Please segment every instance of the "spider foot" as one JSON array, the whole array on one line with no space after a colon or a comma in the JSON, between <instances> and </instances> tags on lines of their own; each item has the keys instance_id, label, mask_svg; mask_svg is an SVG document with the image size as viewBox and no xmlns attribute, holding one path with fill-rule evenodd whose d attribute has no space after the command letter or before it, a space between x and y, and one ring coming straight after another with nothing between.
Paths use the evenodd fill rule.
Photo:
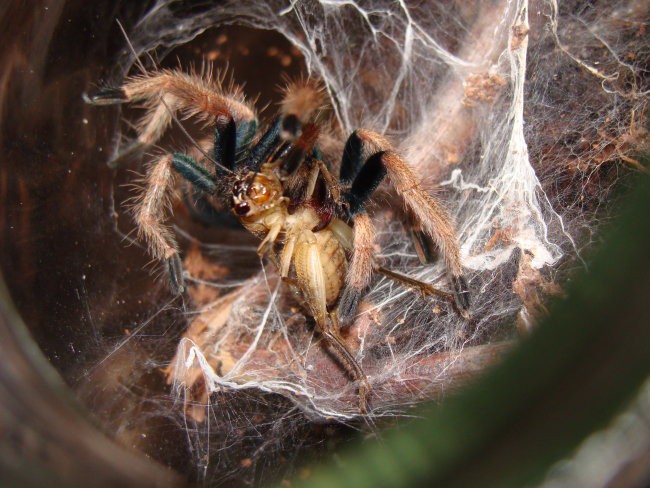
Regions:
<instances>
[{"instance_id":1,"label":"spider foot","mask_svg":"<svg viewBox=\"0 0 650 488\"><path fill-rule=\"evenodd\" d=\"M364 377L359 380L358 385L358 394L359 402L358 402L360 414L365 415L368 413L368 400L367 398L371 390L370 384L364 374Z\"/></svg>"},{"instance_id":2,"label":"spider foot","mask_svg":"<svg viewBox=\"0 0 650 488\"><path fill-rule=\"evenodd\" d=\"M353 320L363 291L358 290L351 286L347 286L342 293L339 300L337 315L342 327L347 327Z\"/></svg>"},{"instance_id":3,"label":"spider foot","mask_svg":"<svg viewBox=\"0 0 650 488\"><path fill-rule=\"evenodd\" d=\"M470 294L467 282L464 276L452 276L451 280L454 290L454 298L455 304L459 312L464 318L469 319L470 315L469 311L470 305Z\"/></svg>"},{"instance_id":4,"label":"spider foot","mask_svg":"<svg viewBox=\"0 0 650 488\"><path fill-rule=\"evenodd\" d=\"M122 88L115 88L105 87L107 88L102 88L90 93L83 93L83 98L86 103L99 106L118 104L123 103L128 101L128 97Z\"/></svg>"},{"instance_id":5,"label":"spider foot","mask_svg":"<svg viewBox=\"0 0 650 488\"><path fill-rule=\"evenodd\" d=\"M166 259L167 269L169 277L170 282L170 286L172 293L178 295L183 293L185 289L184 283L184 279L183 266L180 258L178 254L175 254L170 257Z\"/></svg>"}]
</instances>

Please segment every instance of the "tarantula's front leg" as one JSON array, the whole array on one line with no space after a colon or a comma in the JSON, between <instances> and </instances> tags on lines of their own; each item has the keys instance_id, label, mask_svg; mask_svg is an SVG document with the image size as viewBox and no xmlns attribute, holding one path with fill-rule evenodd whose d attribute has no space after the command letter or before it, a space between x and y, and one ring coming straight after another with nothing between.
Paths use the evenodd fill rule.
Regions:
<instances>
[{"instance_id":1,"label":"tarantula's front leg","mask_svg":"<svg viewBox=\"0 0 650 488\"><path fill-rule=\"evenodd\" d=\"M350 185L349 191L345 195L349 205L349 212L355 222L355 235L358 216L364 214L367 200L387 174L408 208L420 225L423 233L434 242L440 251L451 276L457 306L465 316L469 308L469 291L462 270L459 247L455 230L447 213L437 200L424 191L410 167L396 154L388 141L378 134L365 130L357 130L351 135L346 144L340 170L340 179L343 185ZM348 273L359 273L352 265Z\"/></svg>"},{"instance_id":2,"label":"tarantula's front leg","mask_svg":"<svg viewBox=\"0 0 650 488\"><path fill-rule=\"evenodd\" d=\"M176 112L181 110L185 116L195 116L208 123L216 123L218 129L224 130L235 121L237 128L237 136L241 139L251 139L256 129L256 113L237 89L228 94L224 93L218 82L210 80L198 74L188 74L177 71L164 70L156 73L149 73L128 79L121 88L105 88L84 96L87 102L96 105L107 105L119 103L142 102L148 111L138 125L138 138L129 145L112 163L125 156L144 149L156 143L171 123Z\"/></svg>"}]
</instances>

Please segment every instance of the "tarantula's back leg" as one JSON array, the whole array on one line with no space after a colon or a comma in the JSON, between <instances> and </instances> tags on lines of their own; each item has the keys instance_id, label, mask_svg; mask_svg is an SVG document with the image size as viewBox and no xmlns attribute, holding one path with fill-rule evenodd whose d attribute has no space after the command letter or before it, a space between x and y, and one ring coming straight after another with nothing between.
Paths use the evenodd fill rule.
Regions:
<instances>
[{"instance_id":1,"label":"tarantula's back leg","mask_svg":"<svg viewBox=\"0 0 650 488\"><path fill-rule=\"evenodd\" d=\"M107 105L117 103L141 102L148 111L138 125L138 138L126 147L126 152L133 153L155 144L170 125L176 112L181 111L185 117L195 117L209 124L225 126L232 120L238 125L250 127L256 119L255 111L246 100L239 89L233 88L228 94L223 90L218 81L211 80L206 76L196 73L188 74L175 70L164 70L159 72L149 73L131 78L120 88L104 88L84 96L86 102L97 105ZM112 163L124 157L124 151Z\"/></svg>"},{"instance_id":2,"label":"tarantula's back leg","mask_svg":"<svg viewBox=\"0 0 650 488\"><path fill-rule=\"evenodd\" d=\"M326 105L325 93L322 85L311 79L306 78L289 82L284 90L284 94L280 109L280 129L279 138L285 143L278 152L282 162L280 169L284 177L298 175L298 171L306 158L318 152L316 145L320 132L319 127ZM296 181L288 183L289 188L296 186Z\"/></svg>"},{"instance_id":3,"label":"tarantula's back leg","mask_svg":"<svg viewBox=\"0 0 650 488\"><path fill-rule=\"evenodd\" d=\"M306 78L288 82L283 92L283 99L281 103L280 113L282 118L282 138L285 140L290 140L299 136L305 123L312 121L316 121L326 105L325 100L325 93L321 84L311 79Z\"/></svg>"},{"instance_id":4,"label":"tarantula's back leg","mask_svg":"<svg viewBox=\"0 0 650 488\"><path fill-rule=\"evenodd\" d=\"M423 230L422 225L416 222L411 218L409 224L410 233L420 262L424 265L435 263L438 253L435 243L431 237ZM470 296L468 285L464 276L455 276L452 274L451 278L453 287L455 291L454 302L460 312L465 318L469 318Z\"/></svg>"},{"instance_id":5,"label":"tarantula's back leg","mask_svg":"<svg viewBox=\"0 0 650 488\"><path fill-rule=\"evenodd\" d=\"M461 311L467 312L470 305L468 287L462 271L460 252L455 230L447 213L438 201L424 191L410 167L396 154L388 141L379 134L365 130L356 130L346 145L341 166L341 179L343 183L351 182L350 190L346 194L350 215L354 218L357 214L364 213L367 200L387 174L409 210L421 227L421 233L432 240L440 251L451 277L457 305ZM351 268L349 272L356 272Z\"/></svg>"}]
</instances>

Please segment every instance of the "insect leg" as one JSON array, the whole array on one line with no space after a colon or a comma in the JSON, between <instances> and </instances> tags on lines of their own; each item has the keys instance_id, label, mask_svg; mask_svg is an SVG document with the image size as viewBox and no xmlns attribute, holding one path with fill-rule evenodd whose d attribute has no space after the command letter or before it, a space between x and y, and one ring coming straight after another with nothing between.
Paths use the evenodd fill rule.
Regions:
<instances>
[{"instance_id":1,"label":"insect leg","mask_svg":"<svg viewBox=\"0 0 650 488\"><path fill-rule=\"evenodd\" d=\"M434 263L438 254L435 244L431 238L422 230L422 226L412 218L410 218L408 224L409 233L413 242L419 259L421 264L425 265Z\"/></svg>"},{"instance_id":2,"label":"insect leg","mask_svg":"<svg viewBox=\"0 0 650 488\"><path fill-rule=\"evenodd\" d=\"M286 240L282 251L280 263L280 274L282 279L286 279L288 277L290 269L292 259L294 255L295 244L297 239L295 235L289 235Z\"/></svg>"},{"instance_id":3,"label":"insect leg","mask_svg":"<svg viewBox=\"0 0 650 488\"><path fill-rule=\"evenodd\" d=\"M334 347L339 358L346 366L348 371L352 372L355 379L358 383L359 405L359 409L362 414L367 413L367 396L371 389L367 377L358 363L348 348L344 340L340 334L340 326L336 312L332 312L328 324L323 332L323 335L330 345Z\"/></svg>"},{"instance_id":4,"label":"insect leg","mask_svg":"<svg viewBox=\"0 0 650 488\"><path fill-rule=\"evenodd\" d=\"M279 234L284 226L284 216L277 216L277 218L273 223L269 223L270 229L258 247L257 252L259 256L264 256L271 251L276 240Z\"/></svg>"},{"instance_id":5,"label":"insect leg","mask_svg":"<svg viewBox=\"0 0 650 488\"><path fill-rule=\"evenodd\" d=\"M341 204L341 194L339 185L332 176L327 166L322 159L319 158L315 161L319 168L331 196L337 204Z\"/></svg>"},{"instance_id":6,"label":"insect leg","mask_svg":"<svg viewBox=\"0 0 650 488\"><path fill-rule=\"evenodd\" d=\"M374 270L395 281L406 287L414 288L420 291L423 296L438 296L451 303L459 314L466 319L470 319L470 315L468 311L459 306L453 294L445 292L436 288L429 284L413 278L407 275L386 268L375 264Z\"/></svg>"},{"instance_id":7,"label":"insect leg","mask_svg":"<svg viewBox=\"0 0 650 488\"><path fill-rule=\"evenodd\" d=\"M421 225L416 222L410 222L409 225L411 237L420 261L423 265L435 263L438 253L434 242L430 235L424 232ZM469 316L470 300L470 294L468 285L464 276L452 276L451 279L453 288L455 291L455 297L454 306L463 317Z\"/></svg>"}]
</instances>

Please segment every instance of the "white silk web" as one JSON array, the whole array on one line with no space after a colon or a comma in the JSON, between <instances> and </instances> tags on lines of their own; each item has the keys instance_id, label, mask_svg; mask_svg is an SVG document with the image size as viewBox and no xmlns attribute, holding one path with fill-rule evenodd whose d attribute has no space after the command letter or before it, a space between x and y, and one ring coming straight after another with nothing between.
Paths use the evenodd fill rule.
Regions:
<instances>
[{"instance_id":1,"label":"white silk web","mask_svg":"<svg viewBox=\"0 0 650 488\"><path fill-rule=\"evenodd\" d=\"M435 303L382 278L375 280L349 338L373 387L370 418L404 415L408 405L435 396L491 363L517 331L528 328L543 307L542 298L558 291L558 278L581 261L580 252L594 241L594 231L607 213L606 199L621 176L638 165L632 153L643 142L648 50L643 48L642 33L648 14L641 1L601 2L570 2L510 0L431 2L381 1L229 1L184 10L171 0L159 0L129 36L138 55L155 51L159 57L213 27L235 24L280 32L301 51L310 74L325 81L342 138L356 128L365 127L386 134L432 192L438 193L456 222L472 295L472 320L466 322L444 303ZM200 325L181 340L171 374L177 393L187 401L208 400L229 391L260 392L260 402L273 402L273 393L285 397L266 417L284 428L311 419L348 421L357 417L355 387L333 358L327 355L269 266L244 284L221 280L206 287L234 286L235 291L197 309L193 320ZM383 264L448 290L442 265L421 267L401 222L379 197L375 211ZM236 415L209 414L189 413L199 434L191 437L198 463L207 469L205 448L212 442L223 449L236 423L251 414L243 405L218 403ZM229 261L238 253L256 258L250 250L206 244L202 247L205 258ZM204 384L203 396L190 392L200 379ZM126 56L121 66L127 71L134 61ZM296 405L305 415L296 416Z\"/></svg>"}]
</instances>

